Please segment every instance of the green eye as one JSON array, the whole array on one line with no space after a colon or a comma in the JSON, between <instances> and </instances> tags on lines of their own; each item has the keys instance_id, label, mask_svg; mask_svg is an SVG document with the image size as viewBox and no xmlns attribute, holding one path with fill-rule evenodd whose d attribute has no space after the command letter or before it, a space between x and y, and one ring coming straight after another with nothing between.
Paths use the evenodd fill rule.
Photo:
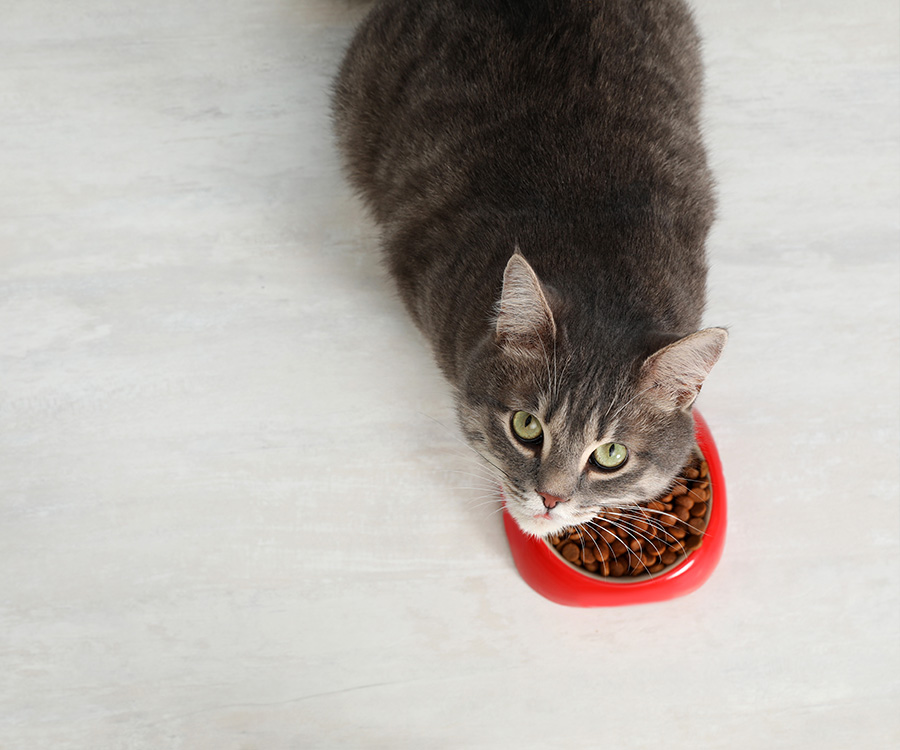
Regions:
<instances>
[{"instance_id":1,"label":"green eye","mask_svg":"<svg viewBox=\"0 0 900 750\"><path fill-rule=\"evenodd\" d=\"M625 445L617 443L606 443L597 448L591 455L591 461L598 467L605 470L610 470L620 468L626 461L628 457L628 450Z\"/></svg>"},{"instance_id":2,"label":"green eye","mask_svg":"<svg viewBox=\"0 0 900 750\"><path fill-rule=\"evenodd\" d=\"M515 436L523 443L536 443L541 439L543 431L541 424L535 416L529 413L522 411L518 411L514 413L512 420L512 430Z\"/></svg>"}]
</instances>

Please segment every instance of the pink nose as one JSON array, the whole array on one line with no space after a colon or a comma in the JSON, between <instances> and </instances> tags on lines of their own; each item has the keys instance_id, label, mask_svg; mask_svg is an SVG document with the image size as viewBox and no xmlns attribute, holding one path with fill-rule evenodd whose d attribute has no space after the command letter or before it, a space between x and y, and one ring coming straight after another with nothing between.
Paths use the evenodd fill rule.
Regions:
<instances>
[{"instance_id":1,"label":"pink nose","mask_svg":"<svg viewBox=\"0 0 900 750\"><path fill-rule=\"evenodd\" d=\"M540 494L543 500L543 503L548 510L554 508L557 504L561 504L567 501L562 498L546 493L541 492L537 494Z\"/></svg>"}]
</instances>

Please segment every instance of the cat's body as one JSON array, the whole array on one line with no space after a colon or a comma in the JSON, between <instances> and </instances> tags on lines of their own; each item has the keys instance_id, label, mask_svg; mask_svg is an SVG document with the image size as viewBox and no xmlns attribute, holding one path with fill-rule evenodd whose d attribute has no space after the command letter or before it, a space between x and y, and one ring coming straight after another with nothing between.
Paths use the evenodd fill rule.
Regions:
<instances>
[{"instance_id":1,"label":"cat's body","mask_svg":"<svg viewBox=\"0 0 900 750\"><path fill-rule=\"evenodd\" d=\"M372 10L349 48L335 90L336 127L351 177L381 227L388 264L410 313L433 345L437 361L456 392L461 424L472 446L500 469L510 511L526 531L543 534L586 520L602 506L646 500L668 486L693 447L690 406L725 342L725 332L713 328L673 344L699 327L704 304L706 267L704 244L713 216L712 186L698 129L701 75L696 32L682 0L384 0ZM613 444L627 447L627 461L609 470L596 462L594 448ZM516 412L534 416L542 429L539 439L523 440Z\"/></svg>"}]
</instances>

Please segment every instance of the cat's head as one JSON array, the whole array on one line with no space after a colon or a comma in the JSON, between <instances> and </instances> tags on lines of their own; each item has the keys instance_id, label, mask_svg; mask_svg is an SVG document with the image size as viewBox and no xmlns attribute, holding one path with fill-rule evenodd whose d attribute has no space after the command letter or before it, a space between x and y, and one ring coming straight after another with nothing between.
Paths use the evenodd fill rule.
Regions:
<instances>
[{"instance_id":1,"label":"cat's head","mask_svg":"<svg viewBox=\"0 0 900 750\"><path fill-rule=\"evenodd\" d=\"M695 446L691 407L705 379L721 352L728 335L722 328L709 328L684 336L638 333L625 322L598 332L603 321L594 321L542 284L521 254L515 253L505 269L501 296L490 335L472 358L457 390L457 404L461 426L471 445L497 470L509 511L524 531L541 537L587 521L606 508L654 499L669 488Z\"/></svg>"}]
</instances>

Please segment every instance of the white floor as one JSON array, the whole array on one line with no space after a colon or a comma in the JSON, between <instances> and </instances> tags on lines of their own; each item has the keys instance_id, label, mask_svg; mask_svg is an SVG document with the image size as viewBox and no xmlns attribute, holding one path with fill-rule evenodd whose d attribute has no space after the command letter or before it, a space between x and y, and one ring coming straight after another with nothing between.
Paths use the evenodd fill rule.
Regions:
<instances>
[{"instance_id":1,"label":"white floor","mask_svg":"<svg viewBox=\"0 0 900 750\"><path fill-rule=\"evenodd\" d=\"M642 607L578 610L554 605L530 591L514 570L497 513L456 435L448 392L377 264L374 233L339 175L326 118L327 86L364 3L335 0L76 0L1 3L0 62L0 747L5 749L558 748L892 748L900 744L900 398L900 74L900 17L892 0L697 0L708 65L708 141L720 184L721 212L713 236L708 323L731 325L731 343L700 399L725 461L731 512L726 554L711 581L688 598Z\"/></svg>"}]
</instances>

